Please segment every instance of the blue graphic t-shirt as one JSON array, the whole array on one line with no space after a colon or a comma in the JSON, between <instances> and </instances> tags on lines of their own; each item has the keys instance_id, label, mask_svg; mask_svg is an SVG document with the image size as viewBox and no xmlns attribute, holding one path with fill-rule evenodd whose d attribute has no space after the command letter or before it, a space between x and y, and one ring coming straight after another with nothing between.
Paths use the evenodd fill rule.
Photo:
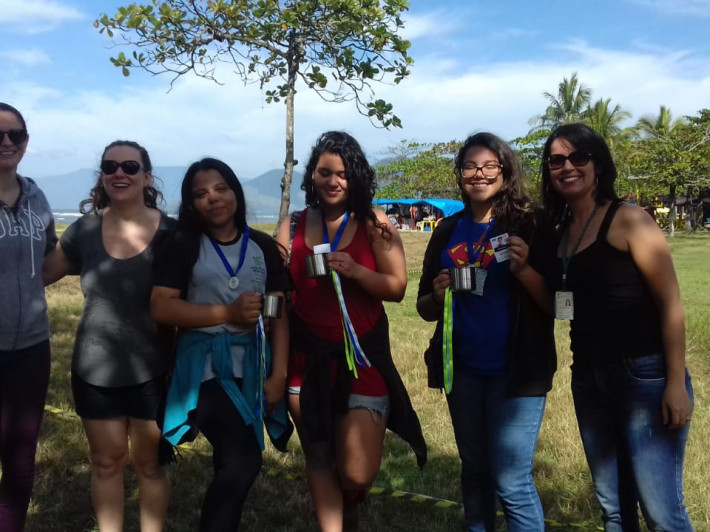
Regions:
<instances>
[{"instance_id":1,"label":"blue graphic t-shirt","mask_svg":"<svg viewBox=\"0 0 710 532\"><path fill-rule=\"evenodd\" d=\"M509 323L510 277L509 262L498 263L490 243L490 237L499 234L494 225L489 229L478 247L483 249L474 249L489 225L485 223L477 223L465 215L457 224L441 257L441 268L461 267L468 265L473 257L473 265L485 269L487 273L483 295L479 296L469 292L454 292L453 297L454 304L453 323L453 347L455 368L466 369L480 374L491 375L504 375L508 366L508 341Z\"/></svg>"}]
</instances>

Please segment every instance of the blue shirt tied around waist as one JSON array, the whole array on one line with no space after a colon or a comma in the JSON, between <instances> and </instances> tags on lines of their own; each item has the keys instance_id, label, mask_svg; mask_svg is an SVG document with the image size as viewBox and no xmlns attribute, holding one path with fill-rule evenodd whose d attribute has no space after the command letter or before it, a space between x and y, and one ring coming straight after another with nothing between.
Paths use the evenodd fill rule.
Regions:
<instances>
[{"instance_id":1,"label":"blue shirt tied around waist","mask_svg":"<svg viewBox=\"0 0 710 532\"><path fill-rule=\"evenodd\" d=\"M195 427L193 413L197 407L199 392L207 356L211 352L213 370L219 383L227 394L247 425L252 427L262 452L265 446L263 429L264 425L272 440L277 440L288 431L288 423L285 402L280 403L273 414L269 414L265 419L263 425L257 414L258 410L257 390L259 377L255 361L257 357L256 340L253 335L246 336L224 333L215 335L198 332L184 332L178 339L176 362L167 396L163 428L163 436L174 446L194 439L199 431ZM237 386L233 376L232 360L230 348L232 344L244 346L245 352L245 361L243 370L242 389ZM267 342L266 349L266 373L269 374L271 367L271 349Z\"/></svg>"}]
</instances>

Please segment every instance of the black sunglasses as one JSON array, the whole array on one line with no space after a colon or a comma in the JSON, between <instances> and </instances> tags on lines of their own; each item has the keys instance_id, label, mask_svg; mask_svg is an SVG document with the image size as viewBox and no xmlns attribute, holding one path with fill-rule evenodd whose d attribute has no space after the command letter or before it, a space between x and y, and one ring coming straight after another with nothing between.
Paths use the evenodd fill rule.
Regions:
<instances>
[{"instance_id":1,"label":"black sunglasses","mask_svg":"<svg viewBox=\"0 0 710 532\"><path fill-rule=\"evenodd\" d=\"M592 153L581 151L573 151L567 156L559 154L552 155L547 158L548 167L552 170L556 170L562 168L568 159L572 165L576 167L581 167L587 164L592 158Z\"/></svg>"},{"instance_id":2,"label":"black sunglasses","mask_svg":"<svg viewBox=\"0 0 710 532\"><path fill-rule=\"evenodd\" d=\"M105 160L101 162L100 168L103 173L109 175L115 173L118 169L120 167L126 175L136 175L141 169L141 165L136 161L130 160L119 163L111 160Z\"/></svg>"},{"instance_id":3,"label":"black sunglasses","mask_svg":"<svg viewBox=\"0 0 710 532\"><path fill-rule=\"evenodd\" d=\"M4 140L4 136L7 135L11 142L16 145L19 145L26 141L28 137L28 132L24 129L12 129L5 131L0 131L0 143Z\"/></svg>"}]
</instances>

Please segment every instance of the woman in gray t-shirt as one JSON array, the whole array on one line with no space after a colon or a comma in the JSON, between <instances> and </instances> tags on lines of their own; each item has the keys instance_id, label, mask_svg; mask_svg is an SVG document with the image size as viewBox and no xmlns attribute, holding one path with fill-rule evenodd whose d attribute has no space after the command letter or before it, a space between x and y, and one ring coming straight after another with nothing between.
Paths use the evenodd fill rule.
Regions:
<instances>
[{"instance_id":1,"label":"woman in gray t-shirt","mask_svg":"<svg viewBox=\"0 0 710 532\"><path fill-rule=\"evenodd\" d=\"M45 281L51 284L68 273L79 274L85 301L76 336L72 362L72 388L77 413L81 418L89 444L92 469L91 494L100 530L121 529L123 525L124 488L123 471L130 457L138 479L141 531L162 531L167 509L169 486L168 478L158 462L158 446L161 434L156 422L158 406L165 388L165 377L169 368L170 330L163 334L149 315L153 250L175 223L155 207L161 195L153 185L152 168L147 151L135 142L117 141L107 146L103 154L98 179L89 199L81 203L81 211L86 214L66 230L45 268Z\"/></svg>"}]
</instances>

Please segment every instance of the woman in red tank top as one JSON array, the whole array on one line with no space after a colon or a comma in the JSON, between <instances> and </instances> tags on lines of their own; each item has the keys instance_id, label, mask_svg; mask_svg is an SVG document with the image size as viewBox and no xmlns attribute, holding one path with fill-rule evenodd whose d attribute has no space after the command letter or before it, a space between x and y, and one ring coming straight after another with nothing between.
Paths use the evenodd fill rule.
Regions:
<instances>
[{"instance_id":1,"label":"woman in red tank top","mask_svg":"<svg viewBox=\"0 0 710 532\"><path fill-rule=\"evenodd\" d=\"M306 192L307 209L286 218L279 228L277 239L286 249L291 243L290 272L293 280L291 342L291 359L289 371L289 408L297 428L306 459L307 480L321 530L339 532L357 527L357 509L378 474L385 431L389 423L396 417L398 433L411 444L422 465L425 460L426 450L419 423L390 355L387 323L382 301L402 301L407 285L405 258L401 240L385 213L371 209L376 177L356 140L346 133L329 132L322 135L314 148L307 166L302 187ZM326 263L337 275L339 282L329 275L316 278L307 276L306 257L314 253L313 247L325 243L331 244ZM347 315L352 326L354 344L362 350L362 364L355 363L355 372L347 366L343 324ZM342 297L340 303L336 290L338 284Z\"/></svg>"}]
</instances>

